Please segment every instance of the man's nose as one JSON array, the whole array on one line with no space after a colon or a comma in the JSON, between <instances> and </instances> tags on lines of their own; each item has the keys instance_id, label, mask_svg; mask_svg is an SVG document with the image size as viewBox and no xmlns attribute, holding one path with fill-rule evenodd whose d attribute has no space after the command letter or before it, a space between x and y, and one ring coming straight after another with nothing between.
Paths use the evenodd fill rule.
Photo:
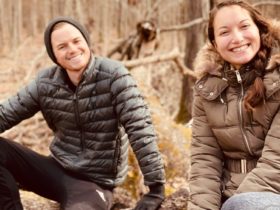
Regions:
<instances>
[{"instance_id":1,"label":"man's nose","mask_svg":"<svg viewBox=\"0 0 280 210\"><path fill-rule=\"evenodd\" d=\"M68 50L71 52L75 52L77 50L77 46L75 44L71 43L68 45Z\"/></svg>"}]
</instances>

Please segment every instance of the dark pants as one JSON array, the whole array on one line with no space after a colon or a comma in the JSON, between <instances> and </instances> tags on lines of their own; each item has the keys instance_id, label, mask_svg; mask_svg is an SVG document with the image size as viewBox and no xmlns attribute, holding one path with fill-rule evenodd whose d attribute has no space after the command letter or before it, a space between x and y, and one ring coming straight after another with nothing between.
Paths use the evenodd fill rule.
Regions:
<instances>
[{"instance_id":1,"label":"dark pants","mask_svg":"<svg viewBox=\"0 0 280 210\"><path fill-rule=\"evenodd\" d=\"M18 186L22 187L26 190L31 191L41 196L59 202L62 209L73 210L106 210L111 208L113 197L112 190L103 188L92 182L81 179L64 169L50 156L43 156L17 143L0 137L0 210L22 210L23 208L20 200Z\"/></svg>"}]
</instances>

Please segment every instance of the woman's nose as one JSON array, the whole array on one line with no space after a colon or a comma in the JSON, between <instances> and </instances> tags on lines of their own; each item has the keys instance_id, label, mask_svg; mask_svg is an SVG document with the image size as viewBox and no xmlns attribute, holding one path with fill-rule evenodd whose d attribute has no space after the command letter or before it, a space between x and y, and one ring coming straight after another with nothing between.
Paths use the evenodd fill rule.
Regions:
<instances>
[{"instance_id":1,"label":"woman's nose","mask_svg":"<svg viewBox=\"0 0 280 210\"><path fill-rule=\"evenodd\" d=\"M237 30L235 30L234 32L233 30L232 42L235 43L241 43L242 42L244 38L243 37L243 33L241 31Z\"/></svg>"}]
</instances>

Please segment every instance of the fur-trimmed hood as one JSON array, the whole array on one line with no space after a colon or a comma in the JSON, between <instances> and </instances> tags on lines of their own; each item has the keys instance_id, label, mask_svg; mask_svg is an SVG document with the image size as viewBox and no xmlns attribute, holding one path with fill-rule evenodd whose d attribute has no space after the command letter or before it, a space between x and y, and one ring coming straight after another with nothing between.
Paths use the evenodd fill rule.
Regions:
<instances>
[{"instance_id":1,"label":"fur-trimmed hood","mask_svg":"<svg viewBox=\"0 0 280 210\"><path fill-rule=\"evenodd\" d=\"M194 70L198 79L199 79L206 75L206 74L219 75L221 74L222 66L223 68L224 61L210 42L207 42L201 49L198 53L194 61ZM274 37L275 41L275 47L273 48L272 55L266 68L267 69L272 69L279 65L280 65L280 21L276 20L271 20L272 36Z\"/></svg>"}]
</instances>

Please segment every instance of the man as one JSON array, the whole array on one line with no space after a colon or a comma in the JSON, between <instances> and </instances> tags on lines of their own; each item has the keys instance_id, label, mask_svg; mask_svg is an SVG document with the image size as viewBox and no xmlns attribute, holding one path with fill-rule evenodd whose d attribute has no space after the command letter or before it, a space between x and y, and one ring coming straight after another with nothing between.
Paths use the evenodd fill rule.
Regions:
<instances>
[{"instance_id":1,"label":"man","mask_svg":"<svg viewBox=\"0 0 280 210\"><path fill-rule=\"evenodd\" d=\"M109 209L112 205L112 189L124 181L128 168L127 161L129 142L135 154L144 177L144 181L150 190L137 204L135 209L152 210L157 209L164 198L164 187L165 177L162 161L156 143L157 139L147 107L134 81L128 72L120 63L106 58L96 57L90 52L90 42L89 35L85 28L73 19L65 17L60 17L51 21L45 30L44 39L46 48L49 56L56 65L39 72L38 76L29 85L18 92L18 94L0 105L0 131L3 132L11 127L41 111L48 125L53 130L54 138L50 146L51 156L45 157L11 141L3 138L0 139L0 203L1 209L22 209L17 184L44 197L54 200L60 203L62 209L73 210L83 209L81 210L94 209L98 210Z\"/></svg>"}]
</instances>

